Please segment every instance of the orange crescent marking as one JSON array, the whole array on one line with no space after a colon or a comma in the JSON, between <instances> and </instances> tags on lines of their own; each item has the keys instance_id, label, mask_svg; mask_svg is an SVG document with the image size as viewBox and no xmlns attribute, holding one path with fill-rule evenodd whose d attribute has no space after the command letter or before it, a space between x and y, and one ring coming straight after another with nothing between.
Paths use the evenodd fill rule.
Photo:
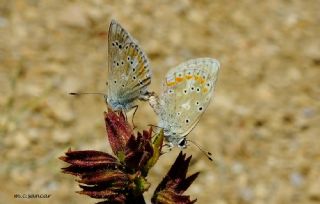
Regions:
<instances>
[{"instance_id":1,"label":"orange crescent marking","mask_svg":"<svg viewBox=\"0 0 320 204\"><path fill-rule=\"evenodd\" d=\"M201 77L199 77L199 80L198 80L200 84L204 83L205 81L206 80Z\"/></svg>"},{"instance_id":2,"label":"orange crescent marking","mask_svg":"<svg viewBox=\"0 0 320 204\"><path fill-rule=\"evenodd\" d=\"M176 77L175 80L176 78L176 82L182 82L183 80L183 78L181 77Z\"/></svg>"}]
</instances>

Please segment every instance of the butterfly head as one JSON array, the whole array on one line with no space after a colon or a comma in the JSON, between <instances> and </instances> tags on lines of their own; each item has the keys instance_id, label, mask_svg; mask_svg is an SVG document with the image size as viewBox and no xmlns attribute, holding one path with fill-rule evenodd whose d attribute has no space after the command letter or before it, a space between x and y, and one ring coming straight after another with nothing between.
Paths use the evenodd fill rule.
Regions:
<instances>
[{"instance_id":1,"label":"butterfly head","mask_svg":"<svg viewBox=\"0 0 320 204\"><path fill-rule=\"evenodd\" d=\"M183 137L182 139L181 137L177 144L177 146L181 149L185 149L187 146L187 141L186 137Z\"/></svg>"},{"instance_id":2,"label":"butterfly head","mask_svg":"<svg viewBox=\"0 0 320 204\"><path fill-rule=\"evenodd\" d=\"M175 147L180 147L178 148L183 149L187 148L188 145L187 142L188 141L186 137L184 135L183 137L179 136L174 132L170 132L170 133L164 129L164 135L170 146Z\"/></svg>"}]
</instances>

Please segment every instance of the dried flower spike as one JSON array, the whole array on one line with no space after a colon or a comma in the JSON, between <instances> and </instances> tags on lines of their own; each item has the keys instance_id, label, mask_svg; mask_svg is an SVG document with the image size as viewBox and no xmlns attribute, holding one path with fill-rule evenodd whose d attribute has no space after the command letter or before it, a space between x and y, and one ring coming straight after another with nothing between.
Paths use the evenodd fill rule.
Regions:
<instances>
[{"instance_id":1,"label":"dried flower spike","mask_svg":"<svg viewBox=\"0 0 320 204\"><path fill-rule=\"evenodd\" d=\"M164 136L162 131L152 137L152 131L151 127L148 131L138 132L135 136L131 127L126 120L122 113L117 113L110 110L104 114L108 139L110 143L112 150L116 157L104 152L91 150L79 151L72 151L70 148L60 159L70 164L70 166L63 168L63 173L70 174L78 177L77 181L81 189L78 193L90 196L90 197L104 200L99 204L106 203L145 203L143 193L149 189L150 185L147 179L148 172L153 167L160 157ZM190 201L189 196L182 195L184 191L188 188L197 176L198 173L186 178L186 174L191 157L185 159L185 155L180 153L176 161L171 168L167 175L157 188L152 200L153 203L177 203L186 204L196 202Z\"/></svg>"}]
</instances>

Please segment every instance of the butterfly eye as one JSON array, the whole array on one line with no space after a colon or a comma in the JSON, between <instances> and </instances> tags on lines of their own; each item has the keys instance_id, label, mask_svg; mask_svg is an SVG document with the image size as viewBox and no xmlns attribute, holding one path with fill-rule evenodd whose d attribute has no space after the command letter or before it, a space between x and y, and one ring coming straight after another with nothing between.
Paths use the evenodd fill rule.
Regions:
<instances>
[{"instance_id":1,"label":"butterfly eye","mask_svg":"<svg viewBox=\"0 0 320 204\"><path fill-rule=\"evenodd\" d=\"M178 145L181 147L185 147L186 143L186 139L184 138L185 139L180 140Z\"/></svg>"}]
</instances>

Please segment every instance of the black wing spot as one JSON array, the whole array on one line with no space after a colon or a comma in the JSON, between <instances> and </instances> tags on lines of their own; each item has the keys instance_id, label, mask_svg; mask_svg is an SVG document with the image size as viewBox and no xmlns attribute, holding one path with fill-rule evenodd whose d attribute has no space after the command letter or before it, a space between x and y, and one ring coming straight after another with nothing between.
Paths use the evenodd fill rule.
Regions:
<instances>
[{"instance_id":1,"label":"black wing spot","mask_svg":"<svg viewBox=\"0 0 320 204\"><path fill-rule=\"evenodd\" d=\"M123 89L125 86L123 83L122 85Z\"/></svg>"},{"instance_id":2,"label":"black wing spot","mask_svg":"<svg viewBox=\"0 0 320 204\"><path fill-rule=\"evenodd\" d=\"M199 92L200 92L200 88L197 88L196 91Z\"/></svg>"},{"instance_id":3,"label":"black wing spot","mask_svg":"<svg viewBox=\"0 0 320 204\"><path fill-rule=\"evenodd\" d=\"M117 82L115 79L114 81L115 85Z\"/></svg>"},{"instance_id":4,"label":"black wing spot","mask_svg":"<svg viewBox=\"0 0 320 204\"><path fill-rule=\"evenodd\" d=\"M184 93L187 94L187 90L185 88Z\"/></svg>"},{"instance_id":5,"label":"black wing spot","mask_svg":"<svg viewBox=\"0 0 320 204\"><path fill-rule=\"evenodd\" d=\"M136 78L136 76L131 77L133 78L134 81Z\"/></svg>"},{"instance_id":6,"label":"black wing spot","mask_svg":"<svg viewBox=\"0 0 320 204\"><path fill-rule=\"evenodd\" d=\"M203 107L199 107L198 110L201 111L203 110Z\"/></svg>"},{"instance_id":7,"label":"black wing spot","mask_svg":"<svg viewBox=\"0 0 320 204\"><path fill-rule=\"evenodd\" d=\"M196 105L199 105L199 101L196 101Z\"/></svg>"},{"instance_id":8,"label":"black wing spot","mask_svg":"<svg viewBox=\"0 0 320 204\"><path fill-rule=\"evenodd\" d=\"M190 122L189 119L186 119L185 122L188 123Z\"/></svg>"},{"instance_id":9,"label":"black wing spot","mask_svg":"<svg viewBox=\"0 0 320 204\"><path fill-rule=\"evenodd\" d=\"M122 45L120 43L119 45L119 49L122 49Z\"/></svg>"},{"instance_id":10,"label":"black wing spot","mask_svg":"<svg viewBox=\"0 0 320 204\"><path fill-rule=\"evenodd\" d=\"M134 72L137 70L134 68L131 70Z\"/></svg>"}]
</instances>

